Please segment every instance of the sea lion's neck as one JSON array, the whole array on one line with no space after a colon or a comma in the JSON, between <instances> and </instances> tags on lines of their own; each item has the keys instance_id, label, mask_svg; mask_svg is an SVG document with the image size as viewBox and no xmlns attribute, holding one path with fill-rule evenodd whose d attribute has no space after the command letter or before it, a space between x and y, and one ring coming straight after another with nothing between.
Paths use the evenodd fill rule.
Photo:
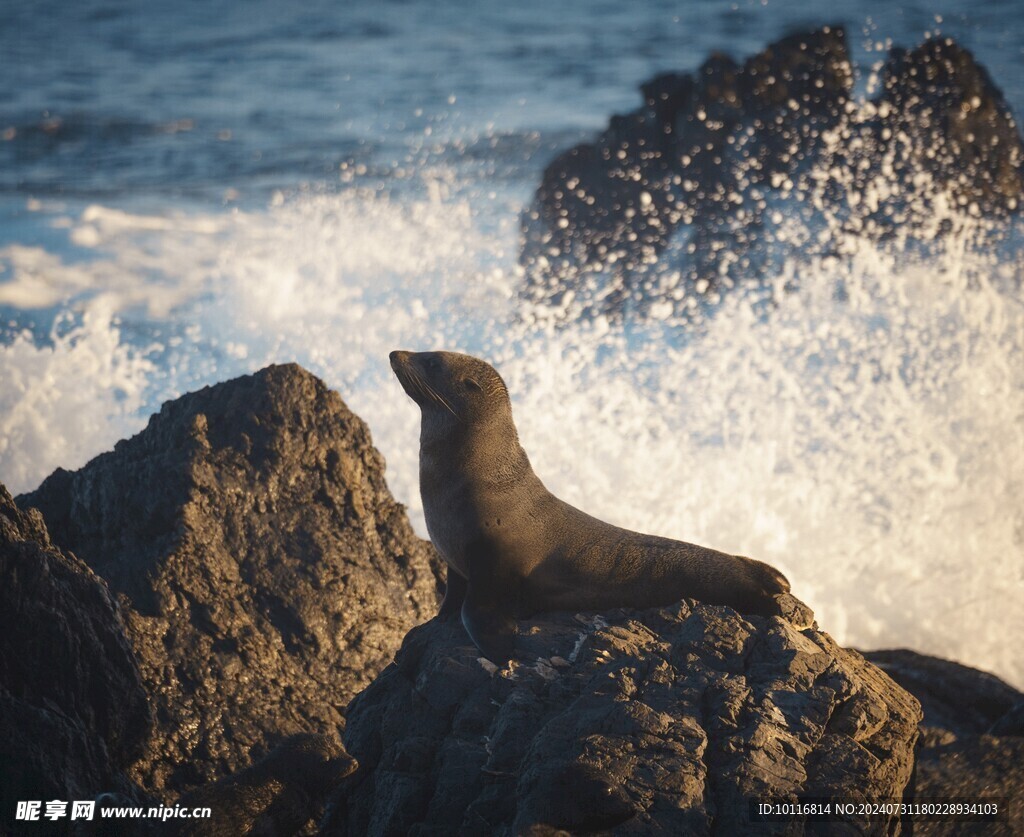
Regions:
<instances>
[{"instance_id":1,"label":"sea lion's neck","mask_svg":"<svg viewBox=\"0 0 1024 837\"><path fill-rule=\"evenodd\" d=\"M421 476L425 470L438 477L444 474L447 479L464 479L474 482L485 482L492 486L516 482L532 474L529 460L519 441L515 426L511 419L498 419L485 423L453 422L442 424L429 420L425 416L421 426L420 450Z\"/></svg>"},{"instance_id":2,"label":"sea lion's neck","mask_svg":"<svg viewBox=\"0 0 1024 837\"><path fill-rule=\"evenodd\" d=\"M421 427L420 462L420 487L427 529L435 546L449 565L464 577L469 577L469 560L467 549L482 535L482 521L503 518L510 521L522 504L523 486L539 485L511 422L504 426L496 423L489 427L451 423L445 427L425 420Z\"/></svg>"}]
</instances>

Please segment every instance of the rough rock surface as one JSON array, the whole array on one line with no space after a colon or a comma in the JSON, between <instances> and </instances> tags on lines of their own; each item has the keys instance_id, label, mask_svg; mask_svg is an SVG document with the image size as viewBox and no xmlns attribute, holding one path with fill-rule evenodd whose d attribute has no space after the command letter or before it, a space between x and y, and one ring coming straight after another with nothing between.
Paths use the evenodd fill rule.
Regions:
<instances>
[{"instance_id":1,"label":"rough rock surface","mask_svg":"<svg viewBox=\"0 0 1024 837\"><path fill-rule=\"evenodd\" d=\"M1018 210L1024 200L1024 149L1019 131L1005 98L984 67L977 63L972 54L949 38L929 40L912 50L893 49L883 70L882 91L876 100L879 109L889 106L887 115L879 117L879 124L890 129L891 142L898 146L893 156L909 170L927 171L961 207L971 207L985 214Z\"/></svg>"},{"instance_id":2,"label":"rough rock surface","mask_svg":"<svg viewBox=\"0 0 1024 837\"><path fill-rule=\"evenodd\" d=\"M663 301L685 309L714 300L729 287L766 280L778 259L841 253L850 234L880 242L919 231L924 241L939 237L953 207L968 216L996 216L1019 210L1024 202L1024 142L1004 96L972 54L949 39L933 39L912 50L894 49L881 73L880 93L868 102L852 101L853 75L843 27L831 26L782 38L742 63L716 53L692 74L661 74L640 87L645 102L630 114L613 117L604 133L559 155L546 168L531 207L524 213L521 261L526 270L525 297L568 312L647 310L652 302Z\"/></svg>"},{"instance_id":3,"label":"rough rock surface","mask_svg":"<svg viewBox=\"0 0 1024 837\"><path fill-rule=\"evenodd\" d=\"M663 74L641 86L645 104L631 114L613 117L607 130L595 140L562 153L546 168L532 205L522 217L525 239L521 261L527 269L527 295L538 299L557 291L572 270L613 266L619 286L609 289L601 304L606 310L621 305L632 292L630 271L656 257L680 225L693 225L693 248L701 258L713 258L736 210L737 179L749 173L759 184L790 172L810 158L824 130L840 121L853 84L843 28L825 27L819 30L787 36L741 64L722 54L714 54L693 74ZM746 213L739 219L746 228L759 221Z\"/></svg>"},{"instance_id":4,"label":"rough rock surface","mask_svg":"<svg viewBox=\"0 0 1024 837\"><path fill-rule=\"evenodd\" d=\"M1006 822L986 823L915 823L915 835L981 834L1008 835L1024 833L1024 729L1020 724L1024 695L995 676L957 663L904 650L870 651L864 655L920 700L924 715L917 761L915 794L919 797L1002 797L1010 800L1009 816Z\"/></svg>"},{"instance_id":5,"label":"rough rock surface","mask_svg":"<svg viewBox=\"0 0 1024 837\"><path fill-rule=\"evenodd\" d=\"M1024 698L1024 694L994 675L951 661L902 649L865 652L865 657L885 672L920 701L924 716L922 724L928 738L932 731L949 733L958 737L988 733L998 723L1008 716Z\"/></svg>"},{"instance_id":6,"label":"rough rock surface","mask_svg":"<svg viewBox=\"0 0 1024 837\"><path fill-rule=\"evenodd\" d=\"M234 837L251 834L284 837L302 832L308 827L314 828L322 813L328 795L356 770L357 764L346 752L335 735L300 734L288 738L257 763L236 773L184 795L175 804L188 809L209 808L212 816L201 821L171 820L160 834L169 837Z\"/></svg>"},{"instance_id":7,"label":"rough rock surface","mask_svg":"<svg viewBox=\"0 0 1024 837\"><path fill-rule=\"evenodd\" d=\"M17 801L88 800L101 791L113 788L130 790L122 771L141 751L152 722L142 681L116 602L106 586L82 561L52 545L40 514L19 512L6 488L0 485L0 770L0 834L12 833ZM62 830L43 819L32 833Z\"/></svg>"},{"instance_id":8,"label":"rough rock surface","mask_svg":"<svg viewBox=\"0 0 1024 837\"><path fill-rule=\"evenodd\" d=\"M436 619L411 631L396 659L347 709L346 748L362 765L331 803L324 834L506 834L611 831L617 834L783 833L786 824L751 824L747 800L753 797L840 796L850 798L900 798L910 778L920 710L918 702L855 652L841 649L825 634L813 629L799 631L780 618L741 617L731 609L687 603L644 611L615 610L601 617L555 613L520 625L516 662L502 671L481 660L458 621ZM898 827L894 823L848 823L855 831ZM807 825L809 832L836 833L843 825Z\"/></svg>"},{"instance_id":9,"label":"rough rock surface","mask_svg":"<svg viewBox=\"0 0 1024 837\"><path fill-rule=\"evenodd\" d=\"M384 482L384 465L364 423L316 378L295 365L283 365L211 387L167 403L142 432L73 473L59 470L18 503L42 509L56 542L75 551L120 595L129 633L158 722L132 773L144 788L165 798L246 767L289 734L328 733L342 724L344 705L388 663L408 629L436 612L440 563L430 545L414 536L402 506L393 499Z\"/></svg>"}]
</instances>

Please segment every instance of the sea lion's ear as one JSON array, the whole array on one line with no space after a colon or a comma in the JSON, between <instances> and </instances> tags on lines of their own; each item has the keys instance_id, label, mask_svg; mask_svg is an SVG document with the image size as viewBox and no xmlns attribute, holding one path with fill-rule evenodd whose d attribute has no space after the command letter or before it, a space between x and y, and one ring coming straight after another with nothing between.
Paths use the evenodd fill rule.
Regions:
<instances>
[{"instance_id":1,"label":"sea lion's ear","mask_svg":"<svg viewBox=\"0 0 1024 837\"><path fill-rule=\"evenodd\" d=\"M464 386L468 389L477 391L482 392L483 388L476 380L467 377L463 379Z\"/></svg>"}]
</instances>

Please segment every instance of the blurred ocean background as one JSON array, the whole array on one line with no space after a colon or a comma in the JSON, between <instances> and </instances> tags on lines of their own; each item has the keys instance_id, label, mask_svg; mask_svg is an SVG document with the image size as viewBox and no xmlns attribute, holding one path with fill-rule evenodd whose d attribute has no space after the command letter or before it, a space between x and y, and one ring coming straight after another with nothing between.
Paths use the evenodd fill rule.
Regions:
<instances>
[{"instance_id":1,"label":"blurred ocean background","mask_svg":"<svg viewBox=\"0 0 1024 837\"><path fill-rule=\"evenodd\" d=\"M1024 112L1024 17L1014 1L897 3L836 1L824 9L793 0L628 3L621 0L330 3L93 1L2 3L0 117L0 479L14 492L32 489L56 467L76 468L135 431L170 397L277 362L297 361L325 379L369 425L388 462L387 480L424 536L417 483L418 412L387 369L388 350L449 347L492 359L509 382L522 440L539 475L557 495L616 523L766 560L781 568L837 640L864 648L904 646L978 665L1024 687L1024 268L1019 221L1003 222L998 248L965 226L938 246L897 254L868 240L848 242L844 259L782 261L776 281L801 285L765 316L736 293L700 322L592 318L552 328L520 298L519 219L549 159L640 104L637 85L660 71L692 71L715 49L742 59L788 31L831 23L846 24L862 96L891 43L913 46L929 35L953 36L986 66L1019 118Z\"/></svg>"}]
</instances>

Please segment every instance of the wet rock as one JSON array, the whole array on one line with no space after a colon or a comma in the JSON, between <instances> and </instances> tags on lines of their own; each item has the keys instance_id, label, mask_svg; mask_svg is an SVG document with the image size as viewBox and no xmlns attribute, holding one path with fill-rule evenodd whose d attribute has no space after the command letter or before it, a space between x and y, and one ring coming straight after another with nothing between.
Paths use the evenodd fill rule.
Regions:
<instances>
[{"instance_id":1,"label":"wet rock","mask_svg":"<svg viewBox=\"0 0 1024 837\"><path fill-rule=\"evenodd\" d=\"M853 84L843 28L833 26L780 39L741 65L724 55L714 54L692 75L664 74L641 86L645 104L631 114L613 117L607 130L593 143L584 143L560 155L546 169L532 205L523 216L524 244L521 260L527 271L527 297L536 299L557 298L573 286L565 280L579 270L610 268L614 276L600 293L603 310L618 308L633 292L633 269L657 258L679 226L693 226L694 248L710 255L735 214L738 179L753 172L752 182L762 182L802 164L817 148L822 131L841 119Z\"/></svg>"},{"instance_id":2,"label":"wet rock","mask_svg":"<svg viewBox=\"0 0 1024 837\"><path fill-rule=\"evenodd\" d=\"M729 608L687 603L644 611L616 610L603 615L554 613L520 624L516 661L501 671L481 660L458 620L434 620L411 631L395 660L348 708L345 747L361 764L360 772L331 800L323 834L546 834L559 833L674 834L751 833L748 804L751 797L793 799L799 795L856 798L899 798L910 780L920 709L915 699L855 652L839 648L827 635L814 629L799 630L781 618L741 617ZM782 833L784 824L761 824L764 833ZM850 822L858 834L867 825Z\"/></svg>"},{"instance_id":3,"label":"wet rock","mask_svg":"<svg viewBox=\"0 0 1024 837\"><path fill-rule=\"evenodd\" d=\"M18 801L62 801L89 800L105 788L131 789L123 771L142 751L152 723L145 690L117 603L107 587L82 561L52 543L40 513L19 511L7 490L0 485L0 776L0 833L15 833L14 820ZM41 809L39 823L32 823L33 834L62 833L68 821L48 822Z\"/></svg>"},{"instance_id":4,"label":"wet rock","mask_svg":"<svg viewBox=\"0 0 1024 837\"><path fill-rule=\"evenodd\" d=\"M287 736L299 733L329 733L342 725L344 705L390 661L406 630L436 612L440 563L431 547L414 535L403 509L385 487L383 461L364 423L316 378L295 365L283 365L210 387L165 404L144 431L75 472L58 471L18 503L44 511L56 542L78 553L120 596L128 631L158 723L131 771L145 789L166 799L244 768Z\"/></svg>"},{"instance_id":5,"label":"wet rock","mask_svg":"<svg viewBox=\"0 0 1024 837\"><path fill-rule=\"evenodd\" d=\"M867 652L865 656L921 701L923 712L920 744L917 757L915 795L920 798L962 798L1001 797L1009 800L1009 815L1005 822L985 823L916 823L914 833L920 835L984 834L1005 835L1024 833L1024 742L1020 724L1024 698L1023 694L994 675L950 661L902 649Z\"/></svg>"},{"instance_id":6,"label":"wet rock","mask_svg":"<svg viewBox=\"0 0 1024 837\"><path fill-rule=\"evenodd\" d=\"M842 27L831 26L783 38L742 63L716 53L692 74L662 74L641 87L645 103L630 115L615 116L600 137L562 153L546 168L532 205L522 218L526 300L546 303L556 315L646 313L655 302L668 302L678 314L716 301L729 289L746 284L762 290L778 263L791 259L844 254L851 236L882 242L916 236L929 243L948 233L956 212L967 218L1000 217L1019 210L1024 199L1024 142L1003 95L971 53L950 39L932 39L912 50L894 49L880 75L880 92L868 102L852 102L853 75Z\"/></svg>"},{"instance_id":7,"label":"wet rock","mask_svg":"<svg viewBox=\"0 0 1024 837\"><path fill-rule=\"evenodd\" d=\"M895 147L891 158L900 162L903 172L920 171L930 174L937 188L951 196L960 207L982 214L1016 211L1024 197L1024 148L1018 128L1004 96L982 65L978 64L971 53L948 38L929 40L912 50L893 49L883 72L883 91L875 101L881 112L877 121L889 134Z\"/></svg>"}]
</instances>

